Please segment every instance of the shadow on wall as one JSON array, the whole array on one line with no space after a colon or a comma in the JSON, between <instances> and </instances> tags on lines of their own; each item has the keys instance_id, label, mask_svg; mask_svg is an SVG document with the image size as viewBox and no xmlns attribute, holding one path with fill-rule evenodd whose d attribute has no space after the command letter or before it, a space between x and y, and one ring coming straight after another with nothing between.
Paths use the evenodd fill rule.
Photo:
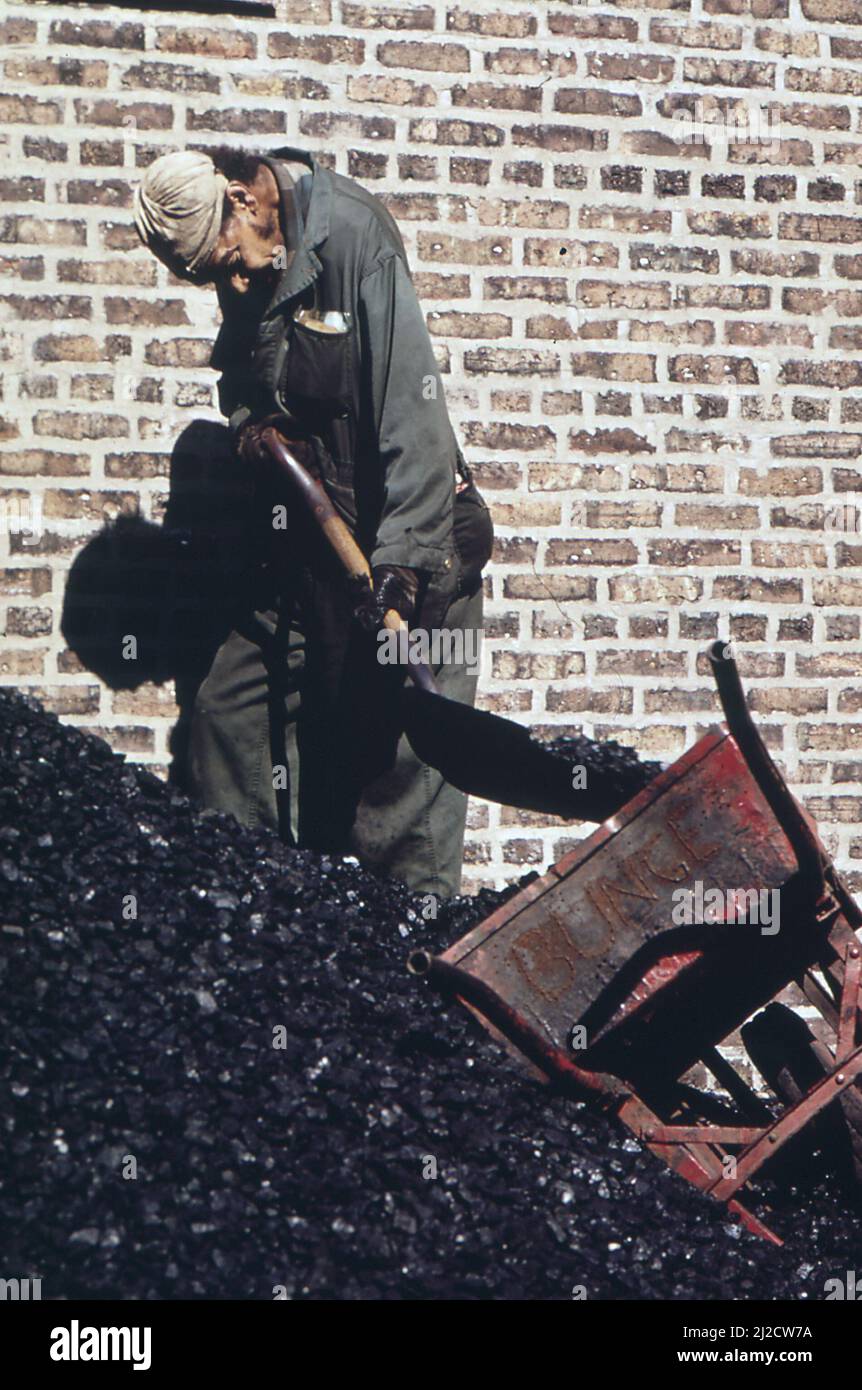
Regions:
<instances>
[{"instance_id":1,"label":"shadow on wall","mask_svg":"<svg viewBox=\"0 0 862 1390\"><path fill-rule=\"evenodd\" d=\"M61 623L63 639L87 669L114 690L134 690L146 682L175 681L180 716L170 738L172 780L181 782L189 720L196 693L218 647L244 608L259 606L252 592L261 572L254 556L251 521L253 497L249 479L236 457L226 427L198 419L185 428L173 448L170 466L170 489L164 524L159 526L136 514L122 515L88 541L73 562L67 580Z\"/></svg>"}]
</instances>

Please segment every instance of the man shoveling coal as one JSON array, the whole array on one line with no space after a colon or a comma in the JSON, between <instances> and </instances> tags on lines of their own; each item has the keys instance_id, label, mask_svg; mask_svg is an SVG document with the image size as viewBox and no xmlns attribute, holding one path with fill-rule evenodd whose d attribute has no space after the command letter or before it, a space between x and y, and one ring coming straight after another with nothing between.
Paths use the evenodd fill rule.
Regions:
<instances>
[{"instance_id":1,"label":"man shoveling coal","mask_svg":"<svg viewBox=\"0 0 862 1390\"><path fill-rule=\"evenodd\" d=\"M135 194L135 223L145 244L182 280L216 287L224 321L212 355L235 454L254 487L251 524L259 572L199 685L187 727L187 765L179 780L208 808L230 812L244 824L276 826L288 841L322 851L352 853L420 891L449 896L460 884L466 792L569 818L603 820L643 785L652 772L628 749L567 738L556 757L518 725L475 709L475 637L482 625L482 569L493 545L490 519L453 434L427 330L395 223L377 199L297 149L262 156L227 150L170 153L151 164ZM435 669L410 667L418 688L405 691L405 654L418 636Z\"/></svg>"},{"instance_id":2,"label":"man shoveling coal","mask_svg":"<svg viewBox=\"0 0 862 1390\"><path fill-rule=\"evenodd\" d=\"M266 600L245 615L221 646L199 690L191 722L189 768L192 789L206 806L231 812L244 824L276 824L287 837L317 849L352 853L421 890L449 895L460 886L465 796L421 761L400 734L397 701L405 669L378 662L374 636L388 610L422 631L474 632L482 628L481 571L492 547L489 514L472 484L451 426L427 329L412 285L400 235L384 206L353 182L332 173L300 150L284 149L265 156L229 150L169 153L151 164L135 194L135 224L144 242L179 278L216 288L223 319L211 363L220 372L219 397L240 459L255 476L261 559L270 579ZM264 432L275 423L293 454L322 484L335 509L370 561L372 583L360 592L351 587L304 508L273 467ZM439 690L453 700L473 704L476 666L457 658L437 665Z\"/></svg>"}]
</instances>

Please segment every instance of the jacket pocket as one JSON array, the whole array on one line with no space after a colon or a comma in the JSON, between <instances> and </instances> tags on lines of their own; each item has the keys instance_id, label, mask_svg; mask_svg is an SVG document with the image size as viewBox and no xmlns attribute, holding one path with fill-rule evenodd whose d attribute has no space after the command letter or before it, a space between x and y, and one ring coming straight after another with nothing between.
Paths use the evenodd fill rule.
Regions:
<instances>
[{"instance_id":1,"label":"jacket pocket","mask_svg":"<svg viewBox=\"0 0 862 1390\"><path fill-rule=\"evenodd\" d=\"M326 326L301 310L292 320L292 333L283 374L282 394L290 408L301 414L333 418L346 415L352 403L352 328L348 321L343 329Z\"/></svg>"},{"instance_id":2,"label":"jacket pocket","mask_svg":"<svg viewBox=\"0 0 862 1390\"><path fill-rule=\"evenodd\" d=\"M453 514L454 542L460 565L459 594L476 592L481 583L482 570L491 557L494 540L494 530L490 512L475 484L471 480L456 493Z\"/></svg>"}]
</instances>

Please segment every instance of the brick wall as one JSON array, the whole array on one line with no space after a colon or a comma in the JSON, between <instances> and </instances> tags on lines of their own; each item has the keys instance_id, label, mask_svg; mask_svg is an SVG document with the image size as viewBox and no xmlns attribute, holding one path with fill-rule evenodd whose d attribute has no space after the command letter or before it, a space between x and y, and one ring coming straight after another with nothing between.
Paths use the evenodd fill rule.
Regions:
<instances>
[{"instance_id":1,"label":"brick wall","mask_svg":"<svg viewBox=\"0 0 862 1390\"><path fill-rule=\"evenodd\" d=\"M206 357L217 324L211 295L179 286L139 248L130 221L130 182L155 153L192 143L301 144L377 191L400 220L464 448L493 507L499 537L490 594L484 705L551 732L567 728L620 737L654 756L674 757L714 719L716 704L700 653L711 637L731 634L761 727L846 869L862 856L860 558L855 499L862 486L862 71L862 0L656 0L360 4L346 0L285 0L276 19L40 3L6 4L0 26L1 353L4 361L0 559L0 680L29 687L67 720L97 729L133 757L163 767L173 710L169 688L114 694L77 667L56 631L67 563L104 516L135 505L157 518L165 500L170 442L191 418L216 414ZM559 855L572 831L480 803L471 808L471 882L501 881ZM41 497L44 534L31 545L8 521Z\"/></svg>"}]
</instances>

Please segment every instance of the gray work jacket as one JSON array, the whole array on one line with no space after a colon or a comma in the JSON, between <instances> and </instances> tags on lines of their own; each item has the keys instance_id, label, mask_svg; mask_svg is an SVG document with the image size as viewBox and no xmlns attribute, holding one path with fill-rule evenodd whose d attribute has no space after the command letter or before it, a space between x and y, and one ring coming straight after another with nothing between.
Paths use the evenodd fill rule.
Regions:
<instances>
[{"instance_id":1,"label":"gray work jacket","mask_svg":"<svg viewBox=\"0 0 862 1390\"><path fill-rule=\"evenodd\" d=\"M324 445L320 467L328 492L374 564L395 564L426 572L436 590L449 592L457 567L453 536L453 510L456 470L462 458L451 425L427 327L410 276L403 243L394 220L380 202L353 181L330 171L305 152L285 147L265 157L282 190L282 222L291 217L290 183L279 160L297 160L309 167L310 181L303 178L305 215L295 226L301 240L267 307L250 322L241 309L222 298L224 319L210 363L221 372L219 402L233 429L276 410L287 411ZM347 327L345 332L316 333L294 318L302 308L341 312Z\"/></svg>"}]
</instances>

